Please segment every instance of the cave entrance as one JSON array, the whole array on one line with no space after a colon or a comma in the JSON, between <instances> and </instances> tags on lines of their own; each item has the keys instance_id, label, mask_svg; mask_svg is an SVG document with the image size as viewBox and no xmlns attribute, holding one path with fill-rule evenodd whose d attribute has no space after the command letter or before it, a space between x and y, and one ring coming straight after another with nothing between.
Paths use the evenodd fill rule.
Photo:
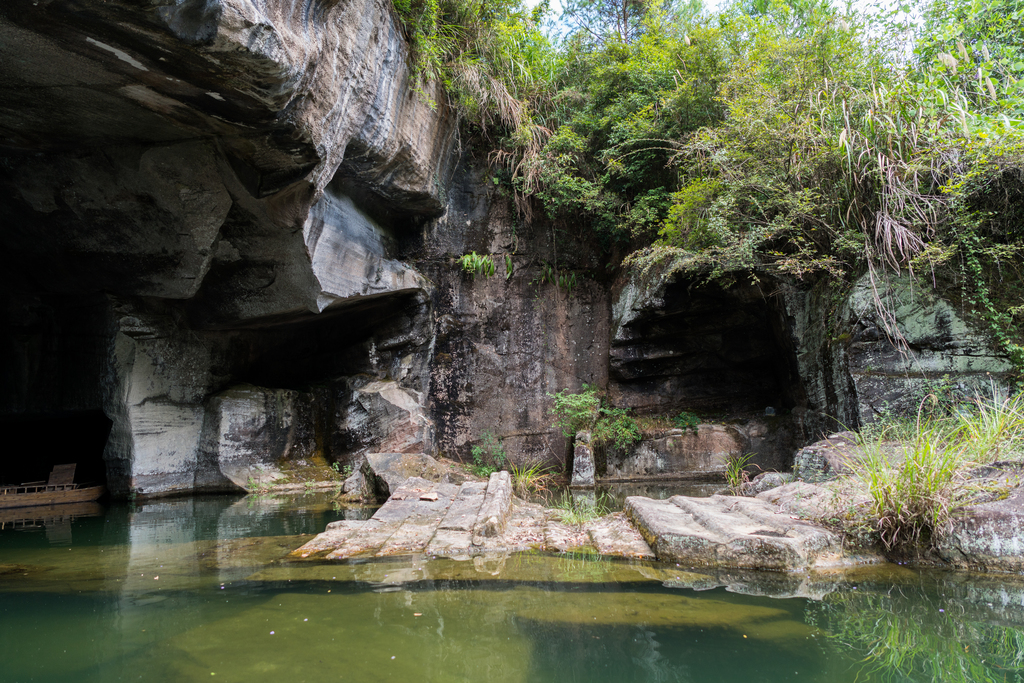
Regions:
<instances>
[{"instance_id":1,"label":"cave entrance","mask_svg":"<svg viewBox=\"0 0 1024 683\"><path fill-rule=\"evenodd\" d=\"M808 406L782 297L767 293L773 289L771 283L736 283L727 287L681 280L668 284L657 306L639 312L620 332L611 354L612 391L617 405L634 409L640 415L672 417L683 411L695 413L705 422L728 424L743 432L744 448L757 453L756 462L765 468L784 469L790 465L792 454L806 439L801 413Z\"/></svg>"},{"instance_id":2,"label":"cave entrance","mask_svg":"<svg viewBox=\"0 0 1024 683\"><path fill-rule=\"evenodd\" d=\"M0 417L0 423L6 443L0 456L0 484L15 484L33 481L46 481L54 465L76 463L75 479L77 483L106 484L106 469L102 454L113 423L100 410L89 410L46 414L6 416Z\"/></svg>"},{"instance_id":3,"label":"cave entrance","mask_svg":"<svg viewBox=\"0 0 1024 683\"><path fill-rule=\"evenodd\" d=\"M788 337L784 311L777 297L764 294L761 286L737 284L727 288L682 282L667 285L662 307L647 312L628 325L628 342L618 344L612 355L612 378L618 381L625 404L647 414L670 414L685 410L707 415L730 416L757 413L789 411L807 403L798 373L795 352Z\"/></svg>"}]
</instances>

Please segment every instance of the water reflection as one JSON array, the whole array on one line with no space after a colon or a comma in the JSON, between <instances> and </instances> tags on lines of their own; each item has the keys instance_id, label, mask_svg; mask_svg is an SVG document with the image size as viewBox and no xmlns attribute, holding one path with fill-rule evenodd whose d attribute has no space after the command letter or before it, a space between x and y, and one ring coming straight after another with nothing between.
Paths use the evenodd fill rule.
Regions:
<instances>
[{"instance_id":1,"label":"water reflection","mask_svg":"<svg viewBox=\"0 0 1024 683\"><path fill-rule=\"evenodd\" d=\"M285 556L333 519L367 517L373 510L349 510L323 495L292 498L186 498L110 508L103 517L74 519L71 545L52 545L43 533L0 533L0 680L107 681L119 678L176 681L216 676L216 680L499 681L962 681L1021 681L1024 640L1024 578L919 572L892 565L816 575L694 570L664 564L575 554L482 555L465 561L420 556L342 563L290 561Z\"/></svg>"},{"instance_id":2,"label":"water reflection","mask_svg":"<svg viewBox=\"0 0 1024 683\"><path fill-rule=\"evenodd\" d=\"M977 577L967 580L962 575L931 576L931 581L908 582L894 586L867 584L832 592L821 601L808 605L807 622L823 628L832 643L857 656L863 675L880 680L942 681L967 683L1024 680L1024 593L1019 585L1009 586L990 577Z\"/></svg>"}]
</instances>

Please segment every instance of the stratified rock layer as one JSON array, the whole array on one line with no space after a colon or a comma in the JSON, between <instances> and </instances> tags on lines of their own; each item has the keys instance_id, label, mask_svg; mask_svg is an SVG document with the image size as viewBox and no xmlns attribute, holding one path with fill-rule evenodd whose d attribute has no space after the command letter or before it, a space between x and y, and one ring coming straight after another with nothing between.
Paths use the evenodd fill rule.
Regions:
<instances>
[{"instance_id":1,"label":"stratified rock layer","mask_svg":"<svg viewBox=\"0 0 1024 683\"><path fill-rule=\"evenodd\" d=\"M841 538L833 532L785 514L762 500L716 495L706 499L675 496L665 501L634 497L626 499L626 512L660 560L680 563L686 566L729 567L783 571L801 570L857 563L844 555Z\"/></svg>"}]
</instances>

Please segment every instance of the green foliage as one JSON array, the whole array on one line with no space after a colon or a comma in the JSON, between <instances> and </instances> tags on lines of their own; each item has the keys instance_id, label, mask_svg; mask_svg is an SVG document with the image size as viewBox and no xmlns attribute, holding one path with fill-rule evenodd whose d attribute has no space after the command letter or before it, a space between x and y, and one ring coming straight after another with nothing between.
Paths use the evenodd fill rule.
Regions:
<instances>
[{"instance_id":1,"label":"green foliage","mask_svg":"<svg viewBox=\"0 0 1024 683\"><path fill-rule=\"evenodd\" d=\"M566 437L573 437L577 432L587 430L591 432L591 442L596 446L612 444L619 448L624 448L641 439L641 433L638 425L626 410L609 406L605 398L596 387L585 384L580 392L573 393L566 389L554 394L547 395L555 400L551 412L555 417L555 426L561 428Z\"/></svg>"},{"instance_id":2,"label":"green foliage","mask_svg":"<svg viewBox=\"0 0 1024 683\"><path fill-rule=\"evenodd\" d=\"M572 438L579 431L590 429L600 415L600 409L602 405L602 398L597 388L589 385L584 385L580 392L574 393L566 389L554 394L547 395L555 401L550 412L555 416L555 426L561 428L564 436Z\"/></svg>"},{"instance_id":3,"label":"green foliage","mask_svg":"<svg viewBox=\"0 0 1024 683\"><path fill-rule=\"evenodd\" d=\"M336 461L331 464L331 468L333 469L335 473L339 474L341 477L346 479L352 475L353 469L351 464L347 464L343 466L338 462Z\"/></svg>"},{"instance_id":4,"label":"green foliage","mask_svg":"<svg viewBox=\"0 0 1024 683\"><path fill-rule=\"evenodd\" d=\"M1024 0L929 0L915 17L901 11L862 13L840 10L825 0L740 0L715 13L703 12L697 2L574 0L564 5L569 35L556 46L541 31L547 4L530 13L513 0L400 0L394 5L413 39L421 75L441 83L474 136L491 150L489 158L526 219L541 207L560 232L628 257L620 263L627 269L658 268L725 282L741 275L773 274L796 279L826 276L849 281L867 271L876 277L909 269L961 294L965 308L980 317L1018 368L1024 370L1024 287L1008 284L1024 274L1024 106ZM577 276L550 265L538 280L571 291Z\"/></svg>"},{"instance_id":5,"label":"green foliage","mask_svg":"<svg viewBox=\"0 0 1024 683\"><path fill-rule=\"evenodd\" d=\"M676 427L689 431L696 435L698 432L698 426L701 421L697 415L691 412L686 411L682 411L672 420Z\"/></svg>"},{"instance_id":6,"label":"green foliage","mask_svg":"<svg viewBox=\"0 0 1024 683\"><path fill-rule=\"evenodd\" d=\"M957 507L968 501L974 492L966 483L966 471L977 464L1009 459L1024 460L1024 395L1001 397L997 391L990 399L977 396L969 403L944 403L935 396L929 396L923 402L911 433L899 433L883 430L861 440L862 457L851 464L855 475L870 497L871 503L861 514L860 523L878 537L887 549L907 554L928 546L935 532L946 524ZM901 437L901 442L894 441L893 436Z\"/></svg>"},{"instance_id":7,"label":"green foliage","mask_svg":"<svg viewBox=\"0 0 1024 683\"><path fill-rule=\"evenodd\" d=\"M865 443L862 452L864 456L853 465L853 471L865 487L872 500L866 512L871 527L887 549L903 552L913 551L922 543L929 542L933 533L949 520L964 463L961 450L949 446L940 425L926 424L917 433L914 440L902 445L902 462L893 463L880 443Z\"/></svg>"},{"instance_id":8,"label":"green foliage","mask_svg":"<svg viewBox=\"0 0 1024 683\"><path fill-rule=\"evenodd\" d=\"M459 258L459 263L463 272L471 274L474 279L479 275L486 277L490 277L494 275L496 270L493 258L488 255L478 255L474 251Z\"/></svg>"},{"instance_id":9,"label":"green foliage","mask_svg":"<svg viewBox=\"0 0 1024 683\"><path fill-rule=\"evenodd\" d=\"M541 493L547 491L548 486L554 475L552 469L542 463L526 463L519 465L509 462L509 468L513 489L518 496L525 497L532 493Z\"/></svg>"},{"instance_id":10,"label":"green foliage","mask_svg":"<svg viewBox=\"0 0 1024 683\"><path fill-rule=\"evenodd\" d=\"M541 266L541 273L530 283L536 285L551 284L555 285L558 289L564 290L567 296L571 294L572 290L577 286L577 278L576 273L569 271L560 271L553 265L549 263L543 263Z\"/></svg>"},{"instance_id":11,"label":"green foliage","mask_svg":"<svg viewBox=\"0 0 1024 683\"><path fill-rule=\"evenodd\" d=\"M587 496L575 496L569 491L563 491L560 497L552 505L555 515L564 523L572 526L581 527L588 523L596 520L609 513L609 509L600 498L595 498L592 502Z\"/></svg>"},{"instance_id":12,"label":"green foliage","mask_svg":"<svg viewBox=\"0 0 1024 683\"><path fill-rule=\"evenodd\" d=\"M728 487L734 492L739 492L743 484L749 481L749 476L745 468L754 456L754 452L730 457L726 462L726 467L725 474Z\"/></svg>"},{"instance_id":13,"label":"green foliage","mask_svg":"<svg viewBox=\"0 0 1024 683\"><path fill-rule=\"evenodd\" d=\"M495 472L505 469L508 461L502 442L491 431L486 431L481 434L480 442L471 447L471 453L473 461L472 470L477 476L488 477Z\"/></svg>"}]
</instances>

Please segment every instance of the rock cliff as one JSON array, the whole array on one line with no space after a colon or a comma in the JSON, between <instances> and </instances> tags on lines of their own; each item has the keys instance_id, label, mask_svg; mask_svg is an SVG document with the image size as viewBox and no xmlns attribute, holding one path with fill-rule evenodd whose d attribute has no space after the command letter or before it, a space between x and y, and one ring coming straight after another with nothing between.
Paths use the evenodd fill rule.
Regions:
<instances>
[{"instance_id":1,"label":"rock cliff","mask_svg":"<svg viewBox=\"0 0 1024 683\"><path fill-rule=\"evenodd\" d=\"M238 489L254 468L291 458L357 467L366 452L429 453L464 458L487 431L500 438L511 459L563 463L571 451L549 416L547 393L591 383L607 388L617 404L655 415L696 408L733 421L739 448L759 451L762 464L786 468L796 447L814 439L830 417L854 426L894 384L876 381L901 372L856 291L838 327L830 324L835 288L778 282L715 288L672 276L610 283L603 259L570 232L517 216L485 166L466 150L442 91L413 88L407 39L387 0L286 3L279 0L9 1L0 6L0 238L7 259L0 280L0 416L15 446L0 461L0 479L24 480L58 460L88 462L118 496ZM949 333L914 336L915 344L931 344L921 375L1006 371L979 336L957 348L961 322L932 299L907 314ZM471 251L494 256L498 274L475 279L461 272L456 258ZM552 284L543 274L555 263L579 276L571 292ZM644 469L615 461L623 473Z\"/></svg>"}]
</instances>

